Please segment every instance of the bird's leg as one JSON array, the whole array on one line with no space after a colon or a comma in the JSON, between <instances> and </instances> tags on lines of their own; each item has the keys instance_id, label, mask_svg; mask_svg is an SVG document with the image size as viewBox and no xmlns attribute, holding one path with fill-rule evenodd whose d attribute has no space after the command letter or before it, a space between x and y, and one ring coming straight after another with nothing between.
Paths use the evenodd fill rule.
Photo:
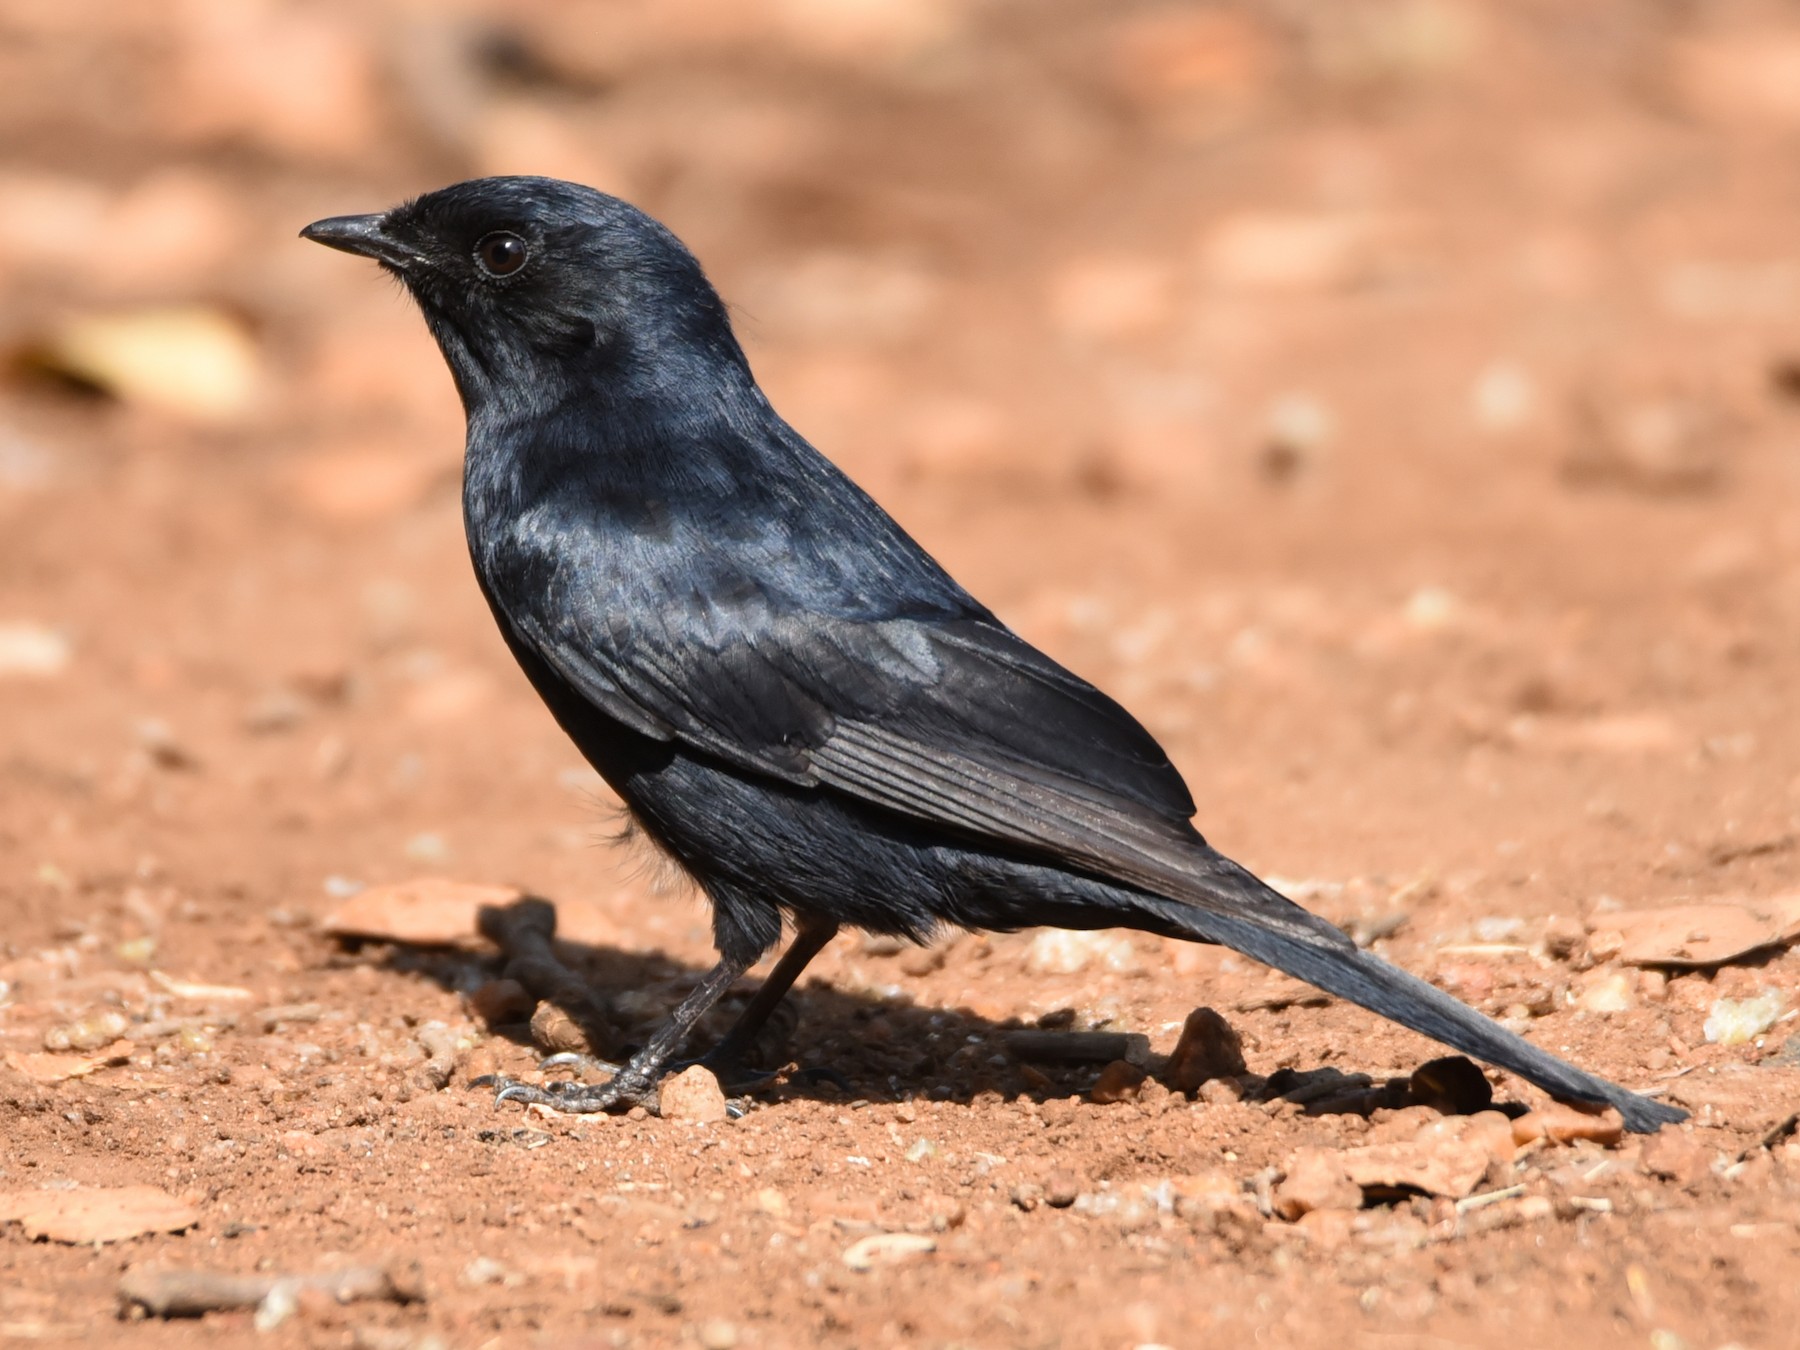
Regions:
<instances>
[{"instance_id":1,"label":"bird's leg","mask_svg":"<svg viewBox=\"0 0 1800 1350\"><path fill-rule=\"evenodd\" d=\"M840 925L830 920L806 919L798 923L795 938L745 1009L716 1045L701 1057L668 1067L674 1070L696 1062L712 1071L727 1089L747 1090L763 1084L771 1076L747 1067L743 1059L773 1012L814 957L836 934ZM540 1060L539 1069L547 1071L554 1068L577 1068L590 1073L618 1073L621 1066L584 1054L564 1052Z\"/></svg>"},{"instance_id":2,"label":"bird's leg","mask_svg":"<svg viewBox=\"0 0 1800 1350\"><path fill-rule=\"evenodd\" d=\"M725 955L671 1013L650 1039L617 1074L603 1084L550 1083L541 1088L515 1083L504 1085L496 1095L495 1104L510 1100L546 1105L562 1112L593 1113L648 1103L651 1091L676 1050L690 1034L694 1026L753 962L753 958Z\"/></svg>"},{"instance_id":3,"label":"bird's leg","mask_svg":"<svg viewBox=\"0 0 1800 1350\"><path fill-rule=\"evenodd\" d=\"M799 921L794 939L747 1006L719 1042L696 1062L710 1069L725 1085L742 1084L747 1077L755 1080L765 1076L746 1073L743 1059L770 1016L811 961L836 935L839 925L833 920L807 918Z\"/></svg>"}]
</instances>

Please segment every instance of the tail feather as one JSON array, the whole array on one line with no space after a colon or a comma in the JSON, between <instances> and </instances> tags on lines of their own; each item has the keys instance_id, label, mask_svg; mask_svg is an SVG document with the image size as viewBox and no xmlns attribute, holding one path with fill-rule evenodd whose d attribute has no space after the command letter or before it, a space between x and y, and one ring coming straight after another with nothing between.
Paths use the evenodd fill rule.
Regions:
<instances>
[{"instance_id":1,"label":"tail feather","mask_svg":"<svg viewBox=\"0 0 1800 1350\"><path fill-rule=\"evenodd\" d=\"M1226 946L1479 1059L1512 1072L1559 1098L1616 1107L1631 1132L1648 1133L1687 1117L1684 1110L1638 1095L1552 1056L1421 979L1347 943L1341 934L1319 919L1320 939L1317 944L1245 918L1182 904L1177 900L1160 900L1155 912L1179 929L1201 939ZM1200 882L1212 891L1256 901L1241 911L1253 915L1279 894L1248 872L1223 858Z\"/></svg>"}]
</instances>

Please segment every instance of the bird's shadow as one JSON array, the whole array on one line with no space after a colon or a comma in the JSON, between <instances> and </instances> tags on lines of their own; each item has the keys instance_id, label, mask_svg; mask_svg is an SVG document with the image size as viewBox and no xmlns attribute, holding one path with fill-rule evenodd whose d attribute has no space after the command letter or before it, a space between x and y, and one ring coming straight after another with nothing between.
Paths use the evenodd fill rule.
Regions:
<instances>
[{"instance_id":1,"label":"bird's shadow","mask_svg":"<svg viewBox=\"0 0 1800 1350\"><path fill-rule=\"evenodd\" d=\"M752 1065L780 1072L750 1095L764 1102L794 1099L889 1102L923 1099L970 1103L983 1096L1041 1101L1081 1096L1093 1088L1106 1063L1097 1057L1060 1062L1021 1057L1009 1043L1009 1034L1043 1024L1019 1018L989 1019L968 1009L925 1006L900 989L853 992L804 976L790 991L756 1043ZM608 1023L614 1040L596 1052L626 1058L707 970L659 951L638 951L556 938L555 957L576 976ZM1282 1069L1267 1077L1252 1074L1238 1080L1248 1101L1289 1101L1308 1114L1356 1113L1410 1104L1401 1079L1372 1080L1370 1075L1324 1066L1308 1070ZM514 954L500 950L350 940L347 958L432 982L449 992L467 995L485 982L501 979ZM719 1039L756 990L756 976L740 981L699 1025L683 1054L700 1055ZM485 1023L491 1034L524 1048L536 1045L530 1022L520 1019ZM546 999L580 1022L584 1010L552 995ZM1516 1116L1527 1108L1516 1103L1494 1103L1491 1107ZM533 896L520 904L552 904Z\"/></svg>"}]
</instances>

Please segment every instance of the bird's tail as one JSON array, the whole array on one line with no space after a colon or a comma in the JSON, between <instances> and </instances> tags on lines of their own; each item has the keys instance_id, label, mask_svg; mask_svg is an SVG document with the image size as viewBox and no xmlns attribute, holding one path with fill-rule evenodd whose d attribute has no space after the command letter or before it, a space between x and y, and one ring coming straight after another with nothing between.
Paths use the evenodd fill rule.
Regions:
<instances>
[{"instance_id":1,"label":"bird's tail","mask_svg":"<svg viewBox=\"0 0 1800 1350\"><path fill-rule=\"evenodd\" d=\"M1512 1072L1559 1098L1617 1108L1630 1132L1647 1133L1686 1118L1686 1111L1639 1095L1575 1067L1543 1051L1425 981L1359 949L1329 924L1307 913L1229 859L1221 858L1194 879L1199 903L1156 897L1153 911L1184 935L1223 945L1479 1059ZM1304 914L1316 926L1317 938L1297 934L1291 921ZM1264 924L1257 915L1285 911L1283 924Z\"/></svg>"}]
</instances>

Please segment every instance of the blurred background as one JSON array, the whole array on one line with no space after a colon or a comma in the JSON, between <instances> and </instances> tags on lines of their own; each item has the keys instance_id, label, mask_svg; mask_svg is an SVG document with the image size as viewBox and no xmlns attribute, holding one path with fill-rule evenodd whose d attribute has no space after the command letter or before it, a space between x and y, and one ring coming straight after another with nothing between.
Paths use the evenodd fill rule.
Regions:
<instances>
[{"instance_id":1,"label":"blurred background","mask_svg":"<svg viewBox=\"0 0 1800 1350\"><path fill-rule=\"evenodd\" d=\"M399 290L373 268L296 240L298 226L481 174L540 172L601 186L667 220L709 267L773 401L1015 626L1139 711L1193 780L1210 836L1284 875L1508 877L1515 908L1632 885L1747 838L1747 866L1779 868L1795 804L1785 671L1800 617L1800 11L1776 2L1346 0L1328 5L977 0L558 0L554 3L7 0L0 16L0 610L0 886L32 917L147 868L192 888L285 904L339 884L437 869L593 890L612 886L591 825L597 786L513 673L466 572L457 506L461 415L437 353ZM643 916L695 934L698 912Z\"/></svg>"},{"instance_id":2,"label":"blurred background","mask_svg":"<svg viewBox=\"0 0 1800 1350\"><path fill-rule=\"evenodd\" d=\"M1523 1344L1778 1345L1792 1326L1794 1143L1778 1186L1767 1150L1791 1131L1800 955L1764 946L1792 937L1800 781L1800 6L1768 0L342 0L0 0L0 1060L0 1178L46 1185L148 1178L208 1198L197 1234L104 1251L0 1239L0 1333L80 1339L110 1325L119 1265L146 1253L274 1269L357 1251L423 1260L433 1303L372 1328L310 1304L284 1342L422 1347L591 1332L595 1344L893 1344L1234 1345L1279 1323L1291 1344L1336 1347L1432 1315L1430 1344ZM608 797L513 668L468 572L458 497L463 422L448 375L405 295L372 265L298 240L301 225L499 172L555 174L620 194L669 223L709 268L772 401L1008 622L1137 712L1191 781L1207 838L1380 950L1589 1068L1686 1102L1701 1126L1652 1189L1633 1152L1543 1149L1511 1234L1446 1247L1462 1208L1444 1199L1338 1216L1336 1273L1266 1230L1270 1182L1296 1145L1358 1136L1362 1119L1163 1092L1088 1109L1096 1065L1035 1068L998 1051L1003 1025L1126 1029L1166 1048L1198 1001L1227 1010L1256 1073L1410 1072L1439 1049L1219 952L1127 934L993 936L916 951L845 935L793 1001L799 1061L842 1067L874 1104L816 1088L703 1139L671 1121L532 1124L462 1088L483 1069L531 1074L536 1054L489 1002L497 962L330 942L319 921L413 877L527 887L598 949L599 993L625 1025L647 1024L713 958L706 910L612 848ZM1751 957L1668 977L1699 926L1786 890L1788 920L1754 931ZM854 1234L907 1226L944 1244L936 1261L865 1276L843 1267ZM1248 1218L1177 1226L1169 1177L1207 1174ZM1663 948L1627 954L1621 913L1688 899ZM1055 1212L1014 1186L1050 1166L1078 1171ZM195 1325L238 1343L245 1315Z\"/></svg>"}]
</instances>

